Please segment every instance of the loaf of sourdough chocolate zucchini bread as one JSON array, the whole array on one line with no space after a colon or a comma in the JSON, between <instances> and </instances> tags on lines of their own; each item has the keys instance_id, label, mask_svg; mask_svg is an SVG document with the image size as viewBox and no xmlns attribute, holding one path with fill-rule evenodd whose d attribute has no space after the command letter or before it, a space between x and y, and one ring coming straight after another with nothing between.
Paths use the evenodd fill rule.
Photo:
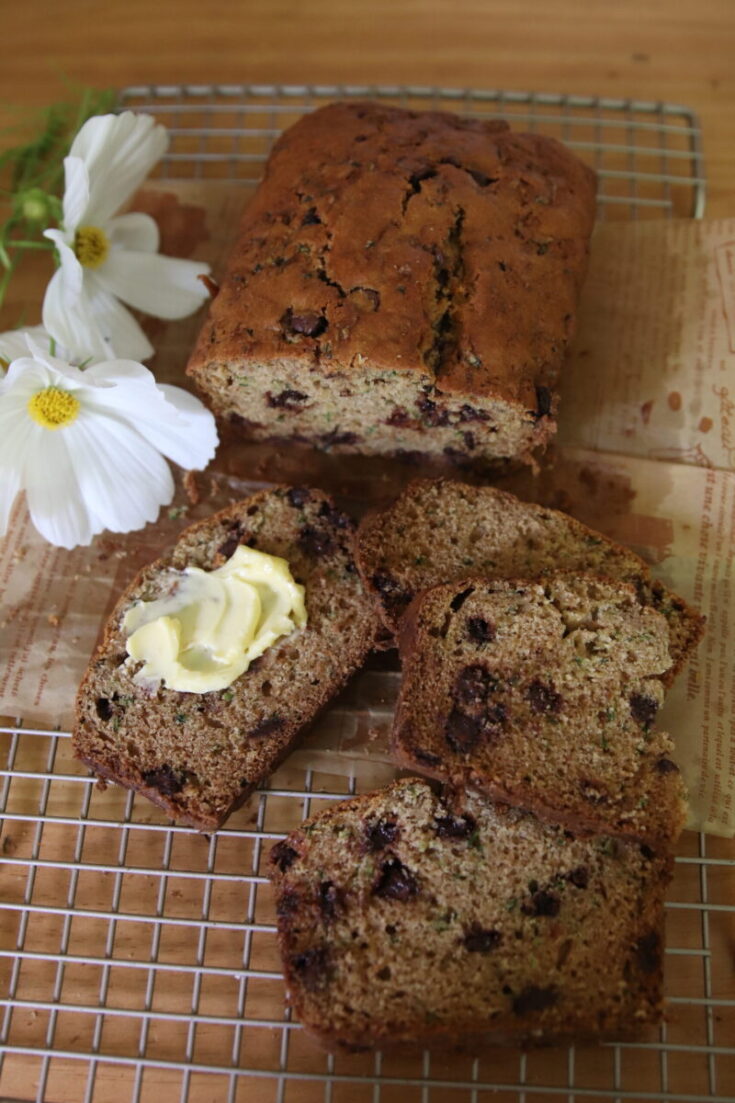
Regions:
<instances>
[{"instance_id":1,"label":"loaf of sourdough chocolate zucchini bread","mask_svg":"<svg viewBox=\"0 0 735 1103\"><path fill-rule=\"evenodd\" d=\"M557 377L574 327L576 303L586 267L595 209L595 174L555 139L511 132L505 122L463 118L444 112L414 112L374 103L335 103L302 118L276 142L262 182L245 212L228 266L187 369L215 413L255 440L281 438L331 450L378 454L420 453L446 456L457 462L527 460L555 431Z\"/></svg>"}]
</instances>

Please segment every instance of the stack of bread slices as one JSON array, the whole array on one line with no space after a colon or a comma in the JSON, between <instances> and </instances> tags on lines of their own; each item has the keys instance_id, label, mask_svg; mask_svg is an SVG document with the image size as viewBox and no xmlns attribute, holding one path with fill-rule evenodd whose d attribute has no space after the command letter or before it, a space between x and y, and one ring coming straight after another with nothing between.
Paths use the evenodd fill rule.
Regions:
<instances>
[{"instance_id":1,"label":"stack of bread slices","mask_svg":"<svg viewBox=\"0 0 735 1103\"><path fill-rule=\"evenodd\" d=\"M654 725L664 694L702 634L703 619L652 577L642 559L561 513L526 503L493 488L437 479L414 483L387 509L364 519L358 530L322 491L276 487L188 529L170 555L144 570L121 599L79 691L74 751L101 777L140 790L179 820L213 830L271 773L315 716L363 663L373 646L398 645L404 677L393 730L394 760L412 773L386 789L343 801L307 822L272 849L271 861L284 970L294 1010L327 1047L348 1049L387 1044L464 1046L568 1037L624 1037L660 1020L662 1004L663 899L687 805L670 738ZM126 650L122 620L134 601L156 598L172 572L193 565L210 571L225 562L240 543L283 557L305 590L308 623L277 642L226 690L200 694L140 687Z\"/></svg>"}]
</instances>

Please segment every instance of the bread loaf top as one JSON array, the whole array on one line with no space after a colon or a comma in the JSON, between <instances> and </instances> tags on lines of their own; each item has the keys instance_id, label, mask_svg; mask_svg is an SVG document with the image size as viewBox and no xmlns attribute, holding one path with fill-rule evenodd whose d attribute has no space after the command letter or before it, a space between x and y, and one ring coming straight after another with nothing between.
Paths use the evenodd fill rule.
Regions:
<instances>
[{"instance_id":1,"label":"bread loaf top","mask_svg":"<svg viewBox=\"0 0 735 1103\"><path fill-rule=\"evenodd\" d=\"M539 135L512 133L504 122L462 118L445 112L414 112L372 103L335 103L299 120L276 142L260 187L246 209L224 281L212 306L188 369L205 389L209 368L222 364L294 363L348 379L366 367L410 372L445 392L502 397L541 417L551 411L551 390L572 331L577 294L585 271L595 208L594 173L556 140Z\"/></svg>"}]
</instances>

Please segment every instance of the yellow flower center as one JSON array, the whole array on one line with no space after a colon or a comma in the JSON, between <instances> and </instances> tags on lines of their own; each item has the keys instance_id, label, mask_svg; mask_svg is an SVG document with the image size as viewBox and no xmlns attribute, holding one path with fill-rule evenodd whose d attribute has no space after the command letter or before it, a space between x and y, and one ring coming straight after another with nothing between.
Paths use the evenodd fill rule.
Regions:
<instances>
[{"instance_id":1,"label":"yellow flower center","mask_svg":"<svg viewBox=\"0 0 735 1103\"><path fill-rule=\"evenodd\" d=\"M74 244L74 252L81 265L88 268L98 268L105 260L109 251L109 243L106 235L101 228L93 226L82 226L76 230Z\"/></svg>"},{"instance_id":2,"label":"yellow flower center","mask_svg":"<svg viewBox=\"0 0 735 1103\"><path fill-rule=\"evenodd\" d=\"M72 394L55 387L49 387L32 395L28 403L28 411L32 418L44 428L55 430L71 423L76 419L80 408L80 403Z\"/></svg>"}]
</instances>

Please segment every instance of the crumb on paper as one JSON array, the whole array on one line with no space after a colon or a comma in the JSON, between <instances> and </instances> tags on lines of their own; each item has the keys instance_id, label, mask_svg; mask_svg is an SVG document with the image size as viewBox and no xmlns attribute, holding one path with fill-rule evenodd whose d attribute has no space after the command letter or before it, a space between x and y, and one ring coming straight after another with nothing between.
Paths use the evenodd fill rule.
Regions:
<instances>
[{"instance_id":1,"label":"crumb on paper","mask_svg":"<svg viewBox=\"0 0 735 1103\"><path fill-rule=\"evenodd\" d=\"M58 627L61 623L61 618L55 613L49 613L47 616L47 623L52 627Z\"/></svg>"},{"instance_id":2,"label":"crumb on paper","mask_svg":"<svg viewBox=\"0 0 735 1103\"><path fill-rule=\"evenodd\" d=\"M713 422L711 418L707 417L702 417L699 422L698 427L700 432L705 433L709 432L713 426Z\"/></svg>"},{"instance_id":3,"label":"crumb on paper","mask_svg":"<svg viewBox=\"0 0 735 1103\"><path fill-rule=\"evenodd\" d=\"M669 393L667 401L671 410L676 411L680 410L682 405L682 398L680 392L674 391Z\"/></svg>"},{"instance_id":4,"label":"crumb on paper","mask_svg":"<svg viewBox=\"0 0 735 1103\"><path fill-rule=\"evenodd\" d=\"M189 501L192 506L196 506L200 500L200 492L196 477L196 472L189 470L184 476L183 483L186 494Z\"/></svg>"},{"instance_id":5,"label":"crumb on paper","mask_svg":"<svg viewBox=\"0 0 735 1103\"><path fill-rule=\"evenodd\" d=\"M13 563L18 563L22 561L26 557L28 550L28 545L22 545L13 552L12 559Z\"/></svg>"},{"instance_id":6,"label":"crumb on paper","mask_svg":"<svg viewBox=\"0 0 735 1103\"><path fill-rule=\"evenodd\" d=\"M652 410L654 404L653 400L649 400L642 404L640 408L641 418L644 425L648 425L650 421Z\"/></svg>"}]
</instances>

